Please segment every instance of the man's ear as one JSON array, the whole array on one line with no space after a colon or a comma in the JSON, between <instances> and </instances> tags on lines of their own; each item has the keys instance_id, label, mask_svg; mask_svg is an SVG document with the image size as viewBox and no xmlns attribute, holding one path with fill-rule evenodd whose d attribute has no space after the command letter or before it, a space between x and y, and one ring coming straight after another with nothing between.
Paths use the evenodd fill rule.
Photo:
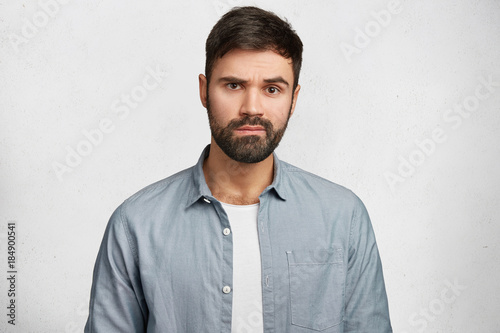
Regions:
<instances>
[{"instance_id":1,"label":"man's ear","mask_svg":"<svg viewBox=\"0 0 500 333\"><path fill-rule=\"evenodd\" d=\"M199 88L200 100L202 104L206 109L207 106L207 79L204 74L199 74Z\"/></svg>"},{"instance_id":2,"label":"man's ear","mask_svg":"<svg viewBox=\"0 0 500 333\"><path fill-rule=\"evenodd\" d=\"M295 109L296 104L299 93L301 86L299 85L298 84L293 94L292 106L291 107L290 116L292 115Z\"/></svg>"}]
</instances>

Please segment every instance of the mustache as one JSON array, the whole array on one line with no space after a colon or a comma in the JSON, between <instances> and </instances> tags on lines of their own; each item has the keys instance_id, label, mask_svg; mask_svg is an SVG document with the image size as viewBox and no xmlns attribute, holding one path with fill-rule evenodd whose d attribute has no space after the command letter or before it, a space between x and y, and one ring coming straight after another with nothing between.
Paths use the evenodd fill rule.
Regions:
<instances>
[{"instance_id":1,"label":"mustache","mask_svg":"<svg viewBox=\"0 0 500 333\"><path fill-rule=\"evenodd\" d=\"M265 129L266 133L272 133L273 129L273 125L272 124L269 120L260 118L261 117L252 117L246 116L246 117L239 119L235 119L231 120L227 126L227 129L232 130L233 130L245 125L256 126L261 126Z\"/></svg>"}]
</instances>

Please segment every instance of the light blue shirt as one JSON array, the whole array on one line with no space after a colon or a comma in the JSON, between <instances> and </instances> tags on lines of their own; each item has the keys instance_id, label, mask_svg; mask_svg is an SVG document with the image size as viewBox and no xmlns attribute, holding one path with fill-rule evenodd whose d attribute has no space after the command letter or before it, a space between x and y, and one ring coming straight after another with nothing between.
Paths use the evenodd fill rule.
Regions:
<instances>
[{"instance_id":1,"label":"light blue shirt","mask_svg":"<svg viewBox=\"0 0 500 333\"><path fill-rule=\"evenodd\" d=\"M228 218L220 202L213 197L205 181L202 166L211 146L207 146L196 165L149 186L127 199L113 214L107 226L94 269L89 315L85 331L105 333L120 332L230 332L232 313L233 240ZM345 188L279 160L274 153L274 181L259 195L258 230L262 267L262 303L264 331L277 333L308 332L338 333L342 332L377 333L392 332L381 263L371 223L365 207L357 196Z\"/></svg>"}]
</instances>

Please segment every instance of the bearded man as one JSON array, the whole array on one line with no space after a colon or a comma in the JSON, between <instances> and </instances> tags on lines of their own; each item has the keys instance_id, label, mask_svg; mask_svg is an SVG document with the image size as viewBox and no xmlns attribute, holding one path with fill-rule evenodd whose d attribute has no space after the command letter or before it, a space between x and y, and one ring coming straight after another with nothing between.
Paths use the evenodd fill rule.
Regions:
<instances>
[{"instance_id":1,"label":"bearded man","mask_svg":"<svg viewBox=\"0 0 500 333\"><path fill-rule=\"evenodd\" d=\"M282 137L295 108L300 89L298 82L302 59L302 41L288 23L270 12L254 7L242 7L231 10L216 23L207 39L205 75L199 74L200 102L207 110L212 137L196 165L147 187L126 200L113 214L108 224L95 265L89 315L85 332L316 332L392 332L381 263L368 213L359 198L345 188L279 160L274 152Z\"/></svg>"}]
</instances>

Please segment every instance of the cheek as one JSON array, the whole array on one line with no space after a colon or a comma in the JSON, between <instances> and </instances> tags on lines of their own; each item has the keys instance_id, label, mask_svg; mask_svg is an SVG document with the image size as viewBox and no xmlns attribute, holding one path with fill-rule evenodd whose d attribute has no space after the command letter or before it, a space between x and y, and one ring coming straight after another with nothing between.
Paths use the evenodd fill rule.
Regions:
<instances>
[{"instance_id":1,"label":"cheek","mask_svg":"<svg viewBox=\"0 0 500 333\"><path fill-rule=\"evenodd\" d=\"M274 121L282 123L286 121L288 117L291 105L290 101L286 99L282 99L278 100L271 100L265 105L267 112L269 118L273 118Z\"/></svg>"},{"instance_id":2,"label":"cheek","mask_svg":"<svg viewBox=\"0 0 500 333\"><path fill-rule=\"evenodd\" d=\"M209 91L209 103L211 113L215 119L216 118L219 123L226 123L231 120L231 118L234 112L235 104L233 103L225 97L220 94L216 92Z\"/></svg>"}]
</instances>

